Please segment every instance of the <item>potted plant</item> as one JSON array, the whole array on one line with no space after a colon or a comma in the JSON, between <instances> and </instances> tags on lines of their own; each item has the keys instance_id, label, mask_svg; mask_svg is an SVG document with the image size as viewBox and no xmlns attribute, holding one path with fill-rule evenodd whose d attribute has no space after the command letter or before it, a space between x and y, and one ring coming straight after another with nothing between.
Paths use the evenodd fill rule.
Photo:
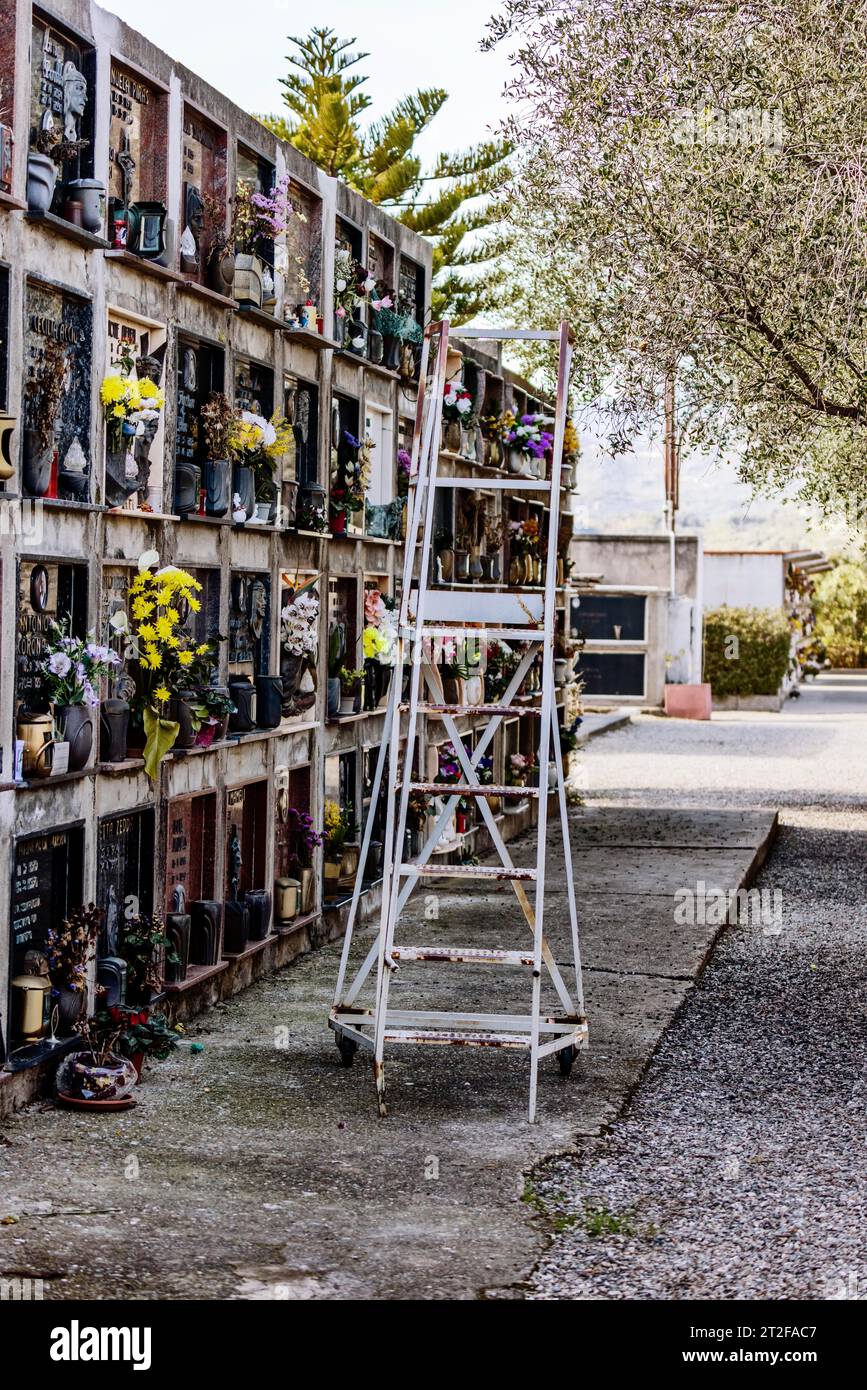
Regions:
<instances>
[{"instance_id":1,"label":"potted plant","mask_svg":"<svg viewBox=\"0 0 867 1390\"><path fill-rule=\"evenodd\" d=\"M138 1080L136 1070L131 1060L122 1056L115 1050L122 1028L108 1030L100 1028L94 1023L82 1023L77 1027L82 1039L82 1047L64 1056L58 1068L55 1081L57 1097L61 1104L72 1107L96 1110L113 1110L125 1108L134 1104L131 1094Z\"/></svg>"},{"instance_id":2,"label":"potted plant","mask_svg":"<svg viewBox=\"0 0 867 1390\"><path fill-rule=\"evenodd\" d=\"M504 443L506 432L503 414L496 410L480 419L483 443L483 462L493 468L500 468L504 462Z\"/></svg>"},{"instance_id":3,"label":"potted plant","mask_svg":"<svg viewBox=\"0 0 867 1390\"><path fill-rule=\"evenodd\" d=\"M229 298L233 295L235 264L234 241L234 214L231 223L227 225L227 211L223 201L207 192L202 198L204 230L207 241L207 249L204 260L204 267L209 286L217 293ZM191 253L196 250L194 243L190 248L190 258L184 267L184 246L182 241L181 246L182 259L181 270L188 268L191 273L197 273L197 251L195 262Z\"/></svg>"},{"instance_id":4,"label":"potted plant","mask_svg":"<svg viewBox=\"0 0 867 1390\"><path fill-rule=\"evenodd\" d=\"M59 927L49 927L47 942L47 955L52 985L52 993L58 1012L56 1030L60 1036L67 1037L73 1032L84 1011L86 1002L88 965L94 953L103 913L94 903L76 909L65 918Z\"/></svg>"},{"instance_id":5,"label":"potted plant","mask_svg":"<svg viewBox=\"0 0 867 1390\"><path fill-rule=\"evenodd\" d=\"M264 243L271 242L286 231L294 214L294 209L289 197L290 177L284 173L267 194L255 190L243 179L237 181L234 201L232 233L234 244L234 270L232 294L242 308L262 308L265 267L258 253Z\"/></svg>"},{"instance_id":6,"label":"potted plant","mask_svg":"<svg viewBox=\"0 0 867 1390\"><path fill-rule=\"evenodd\" d=\"M366 591L364 602L365 626L362 637L362 644L365 662L365 691L364 708L373 710L386 699L396 655L397 632L394 600L384 597L377 588Z\"/></svg>"},{"instance_id":7,"label":"potted plant","mask_svg":"<svg viewBox=\"0 0 867 1390\"><path fill-rule=\"evenodd\" d=\"M343 666L339 671L340 694L339 717L346 717L357 712L359 703L360 687L364 674L364 670Z\"/></svg>"},{"instance_id":8,"label":"potted plant","mask_svg":"<svg viewBox=\"0 0 867 1390\"><path fill-rule=\"evenodd\" d=\"M354 822L352 807L342 807L332 799L325 802L323 835L324 853L324 873L326 889L326 896L332 896L341 876L344 848Z\"/></svg>"},{"instance_id":9,"label":"potted plant","mask_svg":"<svg viewBox=\"0 0 867 1390\"><path fill-rule=\"evenodd\" d=\"M148 377L134 378L130 374L134 365L131 357L124 356L118 370L106 376L101 382L100 397L106 428L106 455L105 496L106 504L111 507L120 506L141 487L138 464L133 453L133 441L140 432L144 436L146 425L159 420L165 401L163 390Z\"/></svg>"},{"instance_id":10,"label":"potted plant","mask_svg":"<svg viewBox=\"0 0 867 1390\"><path fill-rule=\"evenodd\" d=\"M174 952L161 917L157 915L141 914L122 920L118 943L118 954L127 962L127 999L133 1004L147 1004L162 990L164 961L179 964L179 959Z\"/></svg>"},{"instance_id":11,"label":"potted plant","mask_svg":"<svg viewBox=\"0 0 867 1390\"><path fill-rule=\"evenodd\" d=\"M396 295L393 287L380 279L375 284L370 294L370 306L372 314L372 326L369 338L369 350L372 360L378 360L389 370L396 371L400 361L401 318L394 310ZM373 357L374 337L378 340L375 350L380 355Z\"/></svg>"},{"instance_id":12,"label":"potted plant","mask_svg":"<svg viewBox=\"0 0 867 1390\"><path fill-rule=\"evenodd\" d=\"M291 698L297 690L306 667L315 664L318 647L318 635L320 604L318 593L312 586L317 582L318 576L295 590L289 601L281 611L281 662L280 667L285 698Z\"/></svg>"},{"instance_id":13,"label":"potted plant","mask_svg":"<svg viewBox=\"0 0 867 1390\"><path fill-rule=\"evenodd\" d=\"M233 429L236 421L236 413L224 392L211 392L205 404L201 407L196 425L197 437L201 438L206 457L204 466L205 504L206 514L216 517L224 517L229 509L232 487L231 466L232 455L231 446Z\"/></svg>"},{"instance_id":14,"label":"potted plant","mask_svg":"<svg viewBox=\"0 0 867 1390\"><path fill-rule=\"evenodd\" d=\"M181 609L199 612L201 584L185 571L171 564L158 569L159 553L151 549L139 557L137 574L127 589L128 610L112 616L112 625L115 631L126 635L130 646L136 690L132 708L140 719L143 731L145 769L150 779L155 779L160 762L176 743L180 729L180 720L170 717L170 702L177 699L188 705L191 692L191 673L198 659L212 656L214 638L199 644L181 620Z\"/></svg>"},{"instance_id":15,"label":"potted plant","mask_svg":"<svg viewBox=\"0 0 867 1390\"><path fill-rule=\"evenodd\" d=\"M173 1055L185 1032L182 1023L170 1023L164 1014L152 1011L146 1008L133 1009L114 1006L95 1015L92 1028L98 1038L111 1039L112 1051L132 1062L139 1083L145 1063L151 1061L164 1061Z\"/></svg>"},{"instance_id":16,"label":"potted plant","mask_svg":"<svg viewBox=\"0 0 867 1390\"><path fill-rule=\"evenodd\" d=\"M55 450L55 432L60 405L65 393L65 386L68 363L68 348L52 339L46 339L41 363L36 374L27 379L24 386L24 417L22 482L27 494L34 497L44 496L48 490Z\"/></svg>"},{"instance_id":17,"label":"potted plant","mask_svg":"<svg viewBox=\"0 0 867 1390\"><path fill-rule=\"evenodd\" d=\"M442 413L443 423L443 450L456 454L460 454L462 441L462 429L469 427L469 422L473 420L471 394L461 383L447 382L444 389Z\"/></svg>"},{"instance_id":18,"label":"potted plant","mask_svg":"<svg viewBox=\"0 0 867 1390\"><path fill-rule=\"evenodd\" d=\"M118 655L110 648L96 643L91 635L84 639L71 636L68 618L51 624L41 669L45 690L52 705L55 725L62 741L69 744L68 771L81 771L88 763L93 744L95 718L93 712L99 706L99 685L101 680L121 664Z\"/></svg>"},{"instance_id":19,"label":"potted plant","mask_svg":"<svg viewBox=\"0 0 867 1390\"><path fill-rule=\"evenodd\" d=\"M339 246L335 252L334 271L334 337L340 346L344 345L348 322L355 318L359 306L366 292L365 286L372 286L374 282L368 277L366 272L348 249Z\"/></svg>"},{"instance_id":20,"label":"potted plant","mask_svg":"<svg viewBox=\"0 0 867 1390\"><path fill-rule=\"evenodd\" d=\"M261 522L266 522L276 515L276 497L275 468L286 452L291 426L279 412L274 412L270 420L244 409L238 413L230 428L229 439L229 450L235 462L234 489L243 497L252 491L257 519ZM251 509L247 514L248 519L254 513Z\"/></svg>"},{"instance_id":21,"label":"potted plant","mask_svg":"<svg viewBox=\"0 0 867 1390\"><path fill-rule=\"evenodd\" d=\"M288 834L288 859L290 871L300 883L300 901L301 913L310 914L315 909L315 887L313 857L316 850L323 842L323 836L314 829L312 818L308 811L290 806L287 810Z\"/></svg>"},{"instance_id":22,"label":"potted plant","mask_svg":"<svg viewBox=\"0 0 867 1390\"><path fill-rule=\"evenodd\" d=\"M340 676L346 652L346 639L345 626L341 623L337 623L332 626L329 634L327 694L327 717L332 720L339 716L341 700L341 687Z\"/></svg>"},{"instance_id":23,"label":"potted plant","mask_svg":"<svg viewBox=\"0 0 867 1390\"><path fill-rule=\"evenodd\" d=\"M518 419L513 414L508 417L505 441L509 449L509 469L513 473L529 477L543 477L545 457L553 448L553 436L544 426L551 423L548 418L538 413L523 413Z\"/></svg>"}]
</instances>

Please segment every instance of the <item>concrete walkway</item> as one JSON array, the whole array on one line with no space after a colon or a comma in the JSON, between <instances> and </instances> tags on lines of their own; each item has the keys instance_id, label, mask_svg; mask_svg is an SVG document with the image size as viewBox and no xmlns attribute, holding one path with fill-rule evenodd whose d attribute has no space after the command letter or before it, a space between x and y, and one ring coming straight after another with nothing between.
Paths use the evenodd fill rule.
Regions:
<instances>
[{"instance_id":1,"label":"concrete walkway","mask_svg":"<svg viewBox=\"0 0 867 1390\"><path fill-rule=\"evenodd\" d=\"M543 1066L536 1126L526 1120L528 1068L524 1054L459 1049L401 1049L388 1059L390 1117L377 1119L368 1065L344 1069L325 1022L337 966L337 947L328 948L258 985L201 1021L202 1055L185 1054L150 1073L133 1112L97 1118L38 1105L8 1121L0 1148L0 1222L0 1274L45 1278L52 1298L473 1298L487 1290L504 1296L527 1275L547 1239L524 1176L538 1159L600 1132L621 1110L707 955L717 927L677 927L673 920L673 893L699 876L727 888L742 884L765 855L776 822L773 814L590 809L573 812L574 854L583 914L591 1050L564 1081L553 1058ZM494 967L405 965L392 992L393 1002L426 1001L433 1007L527 1011L530 985L526 973ZM441 919L407 931L404 941L526 945L507 884L441 898ZM551 847L551 940L558 958L567 958L562 853ZM624 736L618 732L593 743L593 758Z\"/></svg>"}]
</instances>

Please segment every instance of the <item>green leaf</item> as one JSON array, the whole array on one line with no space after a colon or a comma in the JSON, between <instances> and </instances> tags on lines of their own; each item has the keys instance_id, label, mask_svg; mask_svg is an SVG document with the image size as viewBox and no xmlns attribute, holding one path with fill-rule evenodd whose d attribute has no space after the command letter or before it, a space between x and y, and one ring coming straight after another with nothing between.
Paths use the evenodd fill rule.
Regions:
<instances>
[{"instance_id":1,"label":"green leaf","mask_svg":"<svg viewBox=\"0 0 867 1390\"><path fill-rule=\"evenodd\" d=\"M178 722L162 718L151 707L145 707L143 714L143 722L146 738L144 754L145 771L151 780L155 780L160 763L174 745L178 735L180 726Z\"/></svg>"}]
</instances>

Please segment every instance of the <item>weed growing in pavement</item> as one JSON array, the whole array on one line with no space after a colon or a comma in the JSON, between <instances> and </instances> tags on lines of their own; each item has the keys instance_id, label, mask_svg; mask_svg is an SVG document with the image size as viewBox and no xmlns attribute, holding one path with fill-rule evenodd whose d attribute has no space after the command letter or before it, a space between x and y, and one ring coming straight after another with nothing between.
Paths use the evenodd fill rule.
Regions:
<instances>
[{"instance_id":1,"label":"weed growing in pavement","mask_svg":"<svg viewBox=\"0 0 867 1390\"><path fill-rule=\"evenodd\" d=\"M585 1209L583 1220L583 1228L589 1236L618 1235L633 1236L637 1233L634 1222L635 1212L632 1208L620 1213L613 1212L604 1205Z\"/></svg>"}]
</instances>

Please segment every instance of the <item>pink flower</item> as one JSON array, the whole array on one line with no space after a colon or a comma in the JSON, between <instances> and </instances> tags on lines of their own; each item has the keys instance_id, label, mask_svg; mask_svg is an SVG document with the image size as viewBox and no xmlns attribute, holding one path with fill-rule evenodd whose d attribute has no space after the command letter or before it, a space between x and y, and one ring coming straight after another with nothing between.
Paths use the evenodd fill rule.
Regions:
<instances>
[{"instance_id":1,"label":"pink flower","mask_svg":"<svg viewBox=\"0 0 867 1390\"><path fill-rule=\"evenodd\" d=\"M346 309L342 306L338 306L335 311L338 318L346 318Z\"/></svg>"}]
</instances>

